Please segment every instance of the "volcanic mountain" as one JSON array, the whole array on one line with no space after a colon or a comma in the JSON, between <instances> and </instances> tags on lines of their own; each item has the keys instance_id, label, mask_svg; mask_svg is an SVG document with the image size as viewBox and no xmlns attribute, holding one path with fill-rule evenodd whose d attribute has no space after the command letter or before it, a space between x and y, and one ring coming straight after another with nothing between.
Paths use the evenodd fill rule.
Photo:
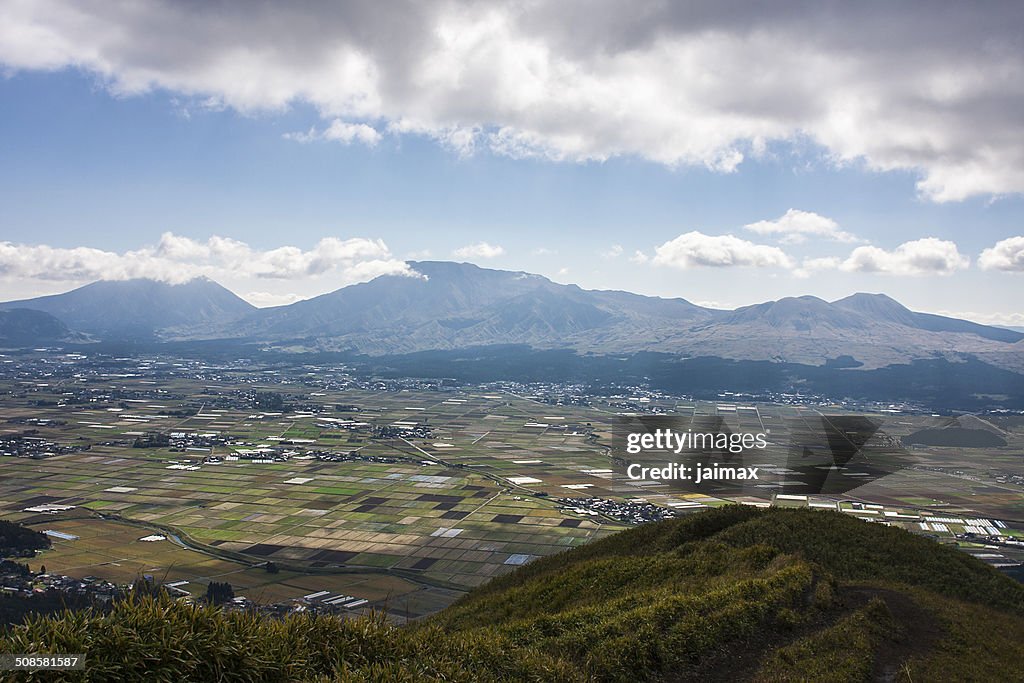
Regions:
<instances>
[{"instance_id":1,"label":"volcanic mountain","mask_svg":"<svg viewBox=\"0 0 1024 683\"><path fill-rule=\"evenodd\" d=\"M9 310L0 310L0 346L12 347L31 346L56 342L82 341L82 335L73 334L65 324L55 317L42 311L22 308L14 308Z\"/></svg>"},{"instance_id":2,"label":"volcanic mountain","mask_svg":"<svg viewBox=\"0 0 1024 683\"><path fill-rule=\"evenodd\" d=\"M271 344L298 343L300 347L388 354L500 344L523 344L542 349L566 348L595 353L653 351L690 356L713 356L745 360L783 361L821 365L849 355L854 366L879 367L920 358L953 357L964 353L977 354L998 365L1024 371L1024 358L1014 343L1024 338L1020 333L941 316L912 312L885 295L857 294L831 303L812 296L788 298L727 311L704 308L681 298L656 298L616 291L585 290L573 285L562 285L535 274L486 269L474 265L445 262L409 262L419 277L388 275L283 307L256 310L240 319L211 327L197 327L190 333L206 338L240 338Z\"/></svg>"},{"instance_id":3,"label":"volcanic mountain","mask_svg":"<svg viewBox=\"0 0 1024 683\"><path fill-rule=\"evenodd\" d=\"M232 340L285 350L345 351L381 355L513 344L539 349L571 349L581 353L612 354L650 351L687 357L712 357L871 369L926 359L961 360L970 355L999 367L1024 372L1024 334L932 314L913 312L883 294L857 294L832 302L811 296L791 297L726 311L701 307L681 298L659 298L559 284L537 274L481 268L470 263L409 262L413 275L385 275L289 305L257 309L214 282L203 278L179 286L144 280L94 283L65 294L2 304L0 309L29 308L52 314L70 328L102 338L131 337L167 340Z\"/></svg>"},{"instance_id":4,"label":"volcanic mountain","mask_svg":"<svg viewBox=\"0 0 1024 683\"><path fill-rule=\"evenodd\" d=\"M206 278L198 278L182 284L173 284L147 279L116 281L98 281L65 293L0 304L0 309L28 309L49 313L73 330L89 333L102 338L149 338L159 331L183 325L193 326L235 320L256 308L217 283Z\"/></svg>"}]
</instances>

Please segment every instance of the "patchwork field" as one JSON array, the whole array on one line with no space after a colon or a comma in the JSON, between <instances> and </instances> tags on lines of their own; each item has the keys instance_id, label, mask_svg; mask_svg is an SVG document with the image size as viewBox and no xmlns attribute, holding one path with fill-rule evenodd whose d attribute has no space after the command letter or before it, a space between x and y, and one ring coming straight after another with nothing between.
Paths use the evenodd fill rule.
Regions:
<instances>
[{"instance_id":1,"label":"patchwork field","mask_svg":"<svg viewBox=\"0 0 1024 683\"><path fill-rule=\"evenodd\" d=\"M612 420L617 413L654 410L693 420L723 415L733 429L770 433L777 449L787 448L793 433L820 425L823 406L741 405L668 399L604 398L587 405L565 405L529 390L490 387L437 390L437 386L358 385L316 370L224 370L164 361L135 364L133 373L104 368L74 373L78 363L61 359L50 377L21 371L3 379L1 450L29 444L29 457L0 457L0 506L4 515L62 535L40 560L52 571L126 582L146 573L198 595L210 580L228 580L239 592L261 602L279 602L322 591L364 599L358 609L384 608L396 615L419 616L449 604L460 592L530 561L624 529L625 522L556 501L560 498L645 502L679 512L725 503L724 498L674 491L656 482L632 482L615 470L609 456ZM910 467L844 495L775 503L850 507L849 501L869 501L899 510L884 521L941 535L940 529L919 527L927 514L967 514L1008 520L1007 537L1024 527L1024 487L1013 477L1022 473L1021 424L1004 420L1007 446L986 449L914 448ZM889 438L941 423L941 418L878 415ZM753 504L771 504L774 492L768 488L735 498ZM139 541L155 533L165 540Z\"/></svg>"}]
</instances>

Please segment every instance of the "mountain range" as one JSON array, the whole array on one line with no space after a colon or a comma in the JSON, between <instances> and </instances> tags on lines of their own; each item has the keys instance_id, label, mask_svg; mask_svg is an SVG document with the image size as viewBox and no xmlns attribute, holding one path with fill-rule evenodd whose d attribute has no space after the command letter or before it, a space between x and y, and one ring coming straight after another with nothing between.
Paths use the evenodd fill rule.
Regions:
<instances>
[{"instance_id":1,"label":"mountain range","mask_svg":"<svg viewBox=\"0 0 1024 683\"><path fill-rule=\"evenodd\" d=\"M488 269L469 264L437 261L408 263L418 276L388 275L288 305L258 309L210 279L200 278L181 285L147 280L101 281L61 294L0 304L0 311L29 310L49 314L71 334L85 334L96 340L139 339L168 341L232 340L288 350L347 351L373 356L505 344L525 345L537 349L571 349L581 353L608 354L654 351L688 357L708 356L740 360L762 360L818 365L833 364L870 369L921 359L957 359L969 355L995 366L1024 373L1024 333L910 310L886 295L861 293L830 302L811 296L791 297L726 311L702 307L681 298L648 297L621 291L586 290L529 273ZM14 338L4 332L9 316L0 319L0 340Z\"/></svg>"}]
</instances>

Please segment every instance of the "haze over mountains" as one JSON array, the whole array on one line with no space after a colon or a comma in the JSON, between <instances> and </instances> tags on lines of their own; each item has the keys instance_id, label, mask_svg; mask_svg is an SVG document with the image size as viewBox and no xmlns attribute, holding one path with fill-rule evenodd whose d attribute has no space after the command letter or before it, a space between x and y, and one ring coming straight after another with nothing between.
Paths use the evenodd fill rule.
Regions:
<instances>
[{"instance_id":1,"label":"haze over mountains","mask_svg":"<svg viewBox=\"0 0 1024 683\"><path fill-rule=\"evenodd\" d=\"M23 308L13 308L9 310L0 310L0 346L33 346L42 343L49 343L67 341L82 341L86 339L82 336L73 334L65 324L55 317L42 311Z\"/></svg>"},{"instance_id":2,"label":"haze over mountains","mask_svg":"<svg viewBox=\"0 0 1024 683\"><path fill-rule=\"evenodd\" d=\"M74 333L85 333L95 339L234 340L296 350L347 351L375 355L517 343L539 349L569 349L600 354L651 351L682 355L814 364L839 364L870 369L920 359L951 359L971 355L998 367L1024 372L1024 333L936 315L913 312L883 294L857 294L832 302L809 296L782 299L728 311L704 308L681 298L667 299L614 291L595 291L553 282L542 276L449 262L409 262L422 277L384 276L285 306L257 309L212 280L200 279L179 285L143 280L97 282L63 294L0 304L0 310L26 309L48 313Z\"/></svg>"},{"instance_id":3,"label":"haze over mountains","mask_svg":"<svg viewBox=\"0 0 1024 683\"><path fill-rule=\"evenodd\" d=\"M183 284L173 285L153 280L98 281L65 293L0 304L0 309L20 308L45 312L55 317L73 330L90 334L99 338L114 337L126 338L151 336L173 326L210 324L239 317L257 309L217 283L205 278L199 278Z\"/></svg>"}]
</instances>

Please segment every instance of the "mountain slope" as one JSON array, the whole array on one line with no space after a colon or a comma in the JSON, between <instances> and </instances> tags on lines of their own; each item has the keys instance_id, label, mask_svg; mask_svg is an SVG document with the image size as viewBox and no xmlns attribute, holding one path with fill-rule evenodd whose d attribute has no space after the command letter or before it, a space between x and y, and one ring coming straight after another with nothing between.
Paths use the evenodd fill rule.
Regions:
<instances>
[{"instance_id":1,"label":"mountain slope","mask_svg":"<svg viewBox=\"0 0 1024 683\"><path fill-rule=\"evenodd\" d=\"M619 292L585 291L573 285L560 285L538 275L481 268L475 265L444 262L410 262L410 266L423 277L385 276L290 305L257 311L235 324L224 325L210 335L239 336L261 340L278 341L313 338L329 348L349 348L368 353L396 353L430 349L447 349L478 345L519 343L545 347L572 347L583 339L604 335L635 320L656 320L659 327L710 319L714 313L681 299L662 299Z\"/></svg>"},{"instance_id":2,"label":"mountain slope","mask_svg":"<svg viewBox=\"0 0 1024 683\"><path fill-rule=\"evenodd\" d=\"M782 299L728 311L706 309L682 299L664 299L619 292L585 290L572 285L560 285L538 275L480 268L474 265L445 262L409 262L422 277L385 276L287 306L256 311L241 320L201 332L205 338L230 337L323 350L352 350L373 355L454 349L499 344L522 344L541 349L565 348L594 353L654 351L690 356L713 356L742 360L769 360L821 365L849 355L859 367L874 368L941 356L955 361L963 353L983 355L989 363L1024 372L1024 356L1012 345L1024 336L1006 330L910 311L886 296L859 294L831 303L809 296Z\"/></svg>"},{"instance_id":3,"label":"mountain slope","mask_svg":"<svg viewBox=\"0 0 1024 683\"><path fill-rule=\"evenodd\" d=\"M563 349L602 355L652 351L684 357L704 357L868 369L926 361L963 362L972 356L998 368L1024 374L1024 334L941 316L913 312L883 294L857 294L830 303L813 296L791 297L726 311L703 308L681 298L649 297L617 291L586 290L529 273L486 269L470 264L446 262L409 262L418 277L388 275L285 306L256 309L210 280L197 280L181 286L147 281L99 282L65 294L0 305L0 309L25 306L50 313L71 327L101 338L134 338L168 340L230 340L290 351L352 351L369 355L390 355L511 344L540 349Z\"/></svg>"},{"instance_id":4,"label":"mountain slope","mask_svg":"<svg viewBox=\"0 0 1024 683\"><path fill-rule=\"evenodd\" d=\"M927 331L973 334L986 339L1008 343L1019 342L1022 338L1020 333L998 327L987 326L972 322L933 314L913 312L884 294L872 294L858 293L832 303L836 306L866 314L873 320L892 322Z\"/></svg>"},{"instance_id":5,"label":"mountain slope","mask_svg":"<svg viewBox=\"0 0 1024 683\"><path fill-rule=\"evenodd\" d=\"M1020 353L1020 338L1014 332L949 318L913 312L884 295L857 294L832 303L810 296L788 298L740 308L663 341L664 347L689 355L712 355L740 360L765 360L821 365L848 356L859 368L872 369L924 359L943 358L956 362L969 353L1001 368L1024 373L1024 354Z\"/></svg>"},{"instance_id":6,"label":"mountain slope","mask_svg":"<svg viewBox=\"0 0 1024 683\"><path fill-rule=\"evenodd\" d=\"M528 649L568 659L608 680L650 680L665 677L676 680L749 679L821 680L835 666L845 674L828 680L867 680L886 669L896 672L909 662L913 680L934 680L923 672L940 670L956 657L937 636L917 653L899 646L900 639L965 626L948 622L950 615L971 615L967 621L990 618L1010 624L1011 633L1024 633L1024 587L964 553L880 524L866 523L838 513L773 508L765 511L733 506L622 533L566 553L537 560L516 573L492 580L440 614L432 621L458 633L498 633ZM971 664L981 670L989 663Z\"/></svg>"},{"instance_id":7,"label":"mountain slope","mask_svg":"<svg viewBox=\"0 0 1024 683\"><path fill-rule=\"evenodd\" d=\"M422 277L385 276L290 305L255 311L240 320L191 330L193 338L236 338L295 349L355 351L372 355L402 354L430 350L449 350L491 345L520 344L539 349L565 349L598 354L652 351L688 356L712 356L740 360L764 360L823 365L849 356L848 365L868 369L938 357L956 361L964 354L974 354L1001 368L1024 372L1024 356L1013 343L1024 335L963 321L912 312L886 296L859 294L831 303L809 296L782 299L728 311L703 308L680 298L666 299L613 291L595 291L555 283L539 275L481 268L475 265L446 262L409 262Z\"/></svg>"},{"instance_id":8,"label":"mountain slope","mask_svg":"<svg viewBox=\"0 0 1024 683\"><path fill-rule=\"evenodd\" d=\"M0 304L0 309L22 308L42 311L57 318L72 329L105 337L150 337L160 330L185 325L193 325L237 319L256 308L222 286L206 278L198 278L182 284L173 284L143 279L119 281L98 281L66 293Z\"/></svg>"},{"instance_id":9,"label":"mountain slope","mask_svg":"<svg viewBox=\"0 0 1024 683\"><path fill-rule=\"evenodd\" d=\"M40 344L75 340L76 336L68 328L65 324L52 315L40 311L23 308L13 308L9 310L0 310L0 345L17 346L30 346Z\"/></svg>"},{"instance_id":10,"label":"mountain slope","mask_svg":"<svg viewBox=\"0 0 1024 683\"><path fill-rule=\"evenodd\" d=\"M292 617L284 621L146 599L122 603L109 615L60 615L17 627L0 638L0 652L85 652L91 680L601 681L810 680L846 681L1017 680L1024 678L1024 587L970 556L908 532L833 512L729 507L644 526L530 564L486 584L423 623L398 628L381 618Z\"/></svg>"},{"instance_id":11,"label":"mountain slope","mask_svg":"<svg viewBox=\"0 0 1024 683\"><path fill-rule=\"evenodd\" d=\"M863 330L875 320L869 316L834 306L817 297L809 296L787 298L739 308L724 316L717 322L721 327L730 326L763 325L778 329L790 329L797 332L815 332L820 333L839 330Z\"/></svg>"}]
</instances>

